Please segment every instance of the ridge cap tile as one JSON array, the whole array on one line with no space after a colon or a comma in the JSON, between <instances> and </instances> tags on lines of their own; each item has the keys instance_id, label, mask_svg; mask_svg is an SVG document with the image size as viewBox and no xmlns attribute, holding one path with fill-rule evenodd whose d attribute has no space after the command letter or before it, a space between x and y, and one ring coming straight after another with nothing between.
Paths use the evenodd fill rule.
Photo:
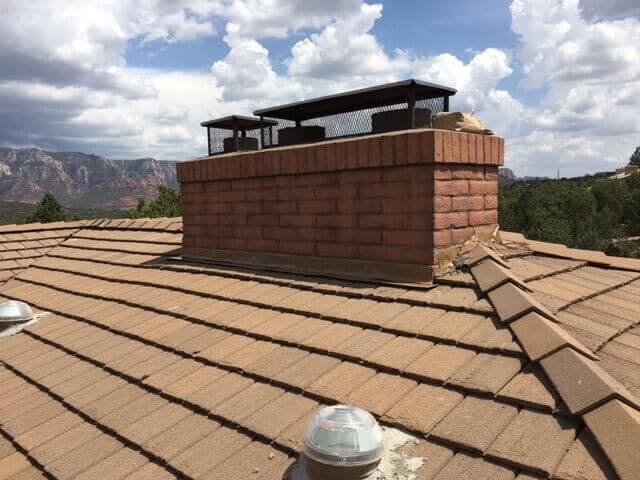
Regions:
<instances>
[{"instance_id":1,"label":"ridge cap tile","mask_svg":"<svg viewBox=\"0 0 640 480\"><path fill-rule=\"evenodd\" d=\"M531 289L511 271L500 264L489 258L488 258L471 268L471 272L482 293L486 293L510 281L517 285L525 291L531 291Z\"/></svg>"},{"instance_id":2,"label":"ridge cap tile","mask_svg":"<svg viewBox=\"0 0 640 480\"><path fill-rule=\"evenodd\" d=\"M532 311L511 323L510 327L531 360L536 361L565 347L570 347L593 360L598 360L598 357L557 324L546 318L534 311Z\"/></svg>"},{"instance_id":3,"label":"ridge cap tile","mask_svg":"<svg viewBox=\"0 0 640 480\"><path fill-rule=\"evenodd\" d=\"M511 268L508 262L504 259L495 251L489 247L479 242L470 252L465 255L466 259L465 263L470 267L475 265L488 258L492 259L501 265L506 268Z\"/></svg>"},{"instance_id":4,"label":"ridge cap tile","mask_svg":"<svg viewBox=\"0 0 640 480\"><path fill-rule=\"evenodd\" d=\"M553 321L557 321L555 315L546 307L539 302L536 298L519 288L511 282L507 282L491 291L487 294L496 312L503 323L509 323L518 318L531 311L535 311Z\"/></svg>"},{"instance_id":5,"label":"ridge cap tile","mask_svg":"<svg viewBox=\"0 0 640 480\"><path fill-rule=\"evenodd\" d=\"M616 472L622 480L637 480L640 476L640 412L616 399L613 399L584 415L584 421L607 457Z\"/></svg>"},{"instance_id":6,"label":"ridge cap tile","mask_svg":"<svg viewBox=\"0 0 640 480\"><path fill-rule=\"evenodd\" d=\"M540 361L541 366L557 390L572 414L577 415L582 415L609 400L617 398L639 409L640 404L631 392L591 360L569 347L564 347Z\"/></svg>"}]
</instances>

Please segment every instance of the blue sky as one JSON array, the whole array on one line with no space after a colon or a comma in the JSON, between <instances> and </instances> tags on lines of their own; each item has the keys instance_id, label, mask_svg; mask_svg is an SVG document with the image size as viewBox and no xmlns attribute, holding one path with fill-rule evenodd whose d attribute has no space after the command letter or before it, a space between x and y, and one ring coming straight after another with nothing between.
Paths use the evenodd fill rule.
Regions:
<instances>
[{"instance_id":1,"label":"blue sky","mask_svg":"<svg viewBox=\"0 0 640 480\"><path fill-rule=\"evenodd\" d=\"M206 149L201 120L232 113L249 113L257 108L409 77L450 85L458 89L451 107L462 111L472 110L507 142L507 166L524 175L573 175L623 166L640 139L640 5L637 0L501 0L470 1L258 0L87 0L72 5L66 0L15 2L10 9L0 9L0 141L0 146L32 146L53 150L75 150L117 158L150 157L179 160L201 155Z\"/></svg>"}]
</instances>

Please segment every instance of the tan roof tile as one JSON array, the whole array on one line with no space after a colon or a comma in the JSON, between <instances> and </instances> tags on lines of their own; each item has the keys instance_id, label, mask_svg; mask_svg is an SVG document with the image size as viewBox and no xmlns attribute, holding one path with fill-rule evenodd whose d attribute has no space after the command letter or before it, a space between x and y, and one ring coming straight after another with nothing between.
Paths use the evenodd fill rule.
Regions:
<instances>
[{"instance_id":1,"label":"tan roof tile","mask_svg":"<svg viewBox=\"0 0 640 480\"><path fill-rule=\"evenodd\" d=\"M200 406L210 411L214 409L216 405L224 401L235 394L244 390L252 384L253 380L235 373L229 373L222 376L203 388L189 395L185 395L183 398Z\"/></svg>"},{"instance_id":2,"label":"tan roof tile","mask_svg":"<svg viewBox=\"0 0 640 480\"><path fill-rule=\"evenodd\" d=\"M389 333L369 329L365 329L349 338L343 343L336 347L335 351L343 355L359 359L365 358L382 348L397 337Z\"/></svg>"},{"instance_id":3,"label":"tan roof tile","mask_svg":"<svg viewBox=\"0 0 640 480\"><path fill-rule=\"evenodd\" d=\"M197 414L192 414L143 444L144 447L159 457L165 460L169 460L190 446L195 444L215 429L219 427L219 423Z\"/></svg>"},{"instance_id":4,"label":"tan roof tile","mask_svg":"<svg viewBox=\"0 0 640 480\"><path fill-rule=\"evenodd\" d=\"M544 406L551 410L555 409L557 401L553 387L546 376L542 371L538 364L531 364L527 366L505 385L496 395L500 398L505 398L517 401L519 403L526 405Z\"/></svg>"},{"instance_id":5,"label":"tan roof tile","mask_svg":"<svg viewBox=\"0 0 640 480\"><path fill-rule=\"evenodd\" d=\"M139 445L154 437L166 429L186 418L191 412L183 406L173 403L168 403L153 411L148 415L126 427L120 432L123 436Z\"/></svg>"},{"instance_id":6,"label":"tan roof tile","mask_svg":"<svg viewBox=\"0 0 640 480\"><path fill-rule=\"evenodd\" d=\"M555 323L542 316L535 312L532 312L511 323L510 327L515 333L530 359L535 361L558 350L563 347L570 347L583 354L593 359L597 358L590 350L581 344Z\"/></svg>"},{"instance_id":7,"label":"tan roof tile","mask_svg":"<svg viewBox=\"0 0 640 480\"><path fill-rule=\"evenodd\" d=\"M490 291L507 282L513 283L525 290L529 290L529 287L516 277L513 272L502 265L496 262L491 259L487 259L471 267L471 271L480 289L484 293Z\"/></svg>"},{"instance_id":8,"label":"tan roof tile","mask_svg":"<svg viewBox=\"0 0 640 480\"><path fill-rule=\"evenodd\" d=\"M197 478L214 467L222 462L231 455L250 443L251 439L247 436L229 428L222 426L197 442L172 459L170 463L189 476L193 478Z\"/></svg>"},{"instance_id":9,"label":"tan roof tile","mask_svg":"<svg viewBox=\"0 0 640 480\"><path fill-rule=\"evenodd\" d=\"M195 370L171 384L164 387L164 391L172 395L182 398L189 398L189 396L215 381L226 373L224 370L209 366L200 366Z\"/></svg>"},{"instance_id":10,"label":"tan roof tile","mask_svg":"<svg viewBox=\"0 0 640 480\"><path fill-rule=\"evenodd\" d=\"M1 428L13 437L17 436L28 431L44 422L56 417L67 410L61 404L53 399L42 404L38 404L32 408L24 408L22 414L8 420L2 419L3 423Z\"/></svg>"},{"instance_id":11,"label":"tan roof tile","mask_svg":"<svg viewBox=\"0 0 640 480\"><path fill-rule=\"evenodd\" d=\"M624 385L629 391L633 393L636 398L640 398L640 372L637 366L638 365L608 354L600 350L599 355L600 360L599 365L601 367L615 379Z\"/></svg>"},{"instance_id":12,"label":"tan roof tile","mask_svg":"<svg viewBox=\"0 0 640 480\"><path fill-rule=\"evenodd\" d=\"M274 376L274 379L289 385L300 388L305 388L341 363L338 359L323 355L312 353L300 361L293 364L286 369Z\"/></svg>"},{"instance_id":13,"label":"tan roof tile","mask_svg":"<svg viewBox=\"0 0 640 480\"><path fill-rule=\"evenodd\" d=\"M287 392L252 415L244 422L248 428L269 438L274 439L287 427L297 420L310 410L317 408L318 403L310 399L288 392Z\"/></svg>"},{"instance_id":14,"label":"tan roof tile","mask_svg":"<svg viewBox=\"0 0 640 480\"><path fill-rule=\"evenodd\" d=\"M473 313L462 312L454 311L449 311L444 315L429 323L428 327L423 331L428 335L438 338L454 341L458 341L481 322L486 317Z\"/></svg>"},{"instance_id":15,"label":"tan roof tile","mask_svg":"<svg viewBox=\"0 0 640 480\"><path fill-rule=\"evenodd\" d=\"M403 371L405 367L432 347L433 343L422 339L406 337L396 337L396 338L368 356L365 360L399 371Z\"/></svg>"},{"instance_id":16,"label":"tan roof tile","mask_svg":"<svg viewBox=\"0 0 640 480\"><path fill-rule=\"evenodd\" d=\"M572 422L546 414L527 410L521 410L517 417L508 425L491 445L487 451L488 454L507 461L543 472L549 475L553 472L564 454L573 441L576 435L575 426Z\"/></svg>"},{"instance_id":17,"label":"tan roof tile","mask_svg":"<svg viewBox=\"0 0 640 480\"><path fill-rule=\"evenodd\" d=\"M518 413L517 408L512 406L491 401L487 399L468 396L460 403L431 431L430 435L435 438L439 438L451 443L476 450L483 453L500 433Z\"/></svg>"},{"instance_id":18,"label":"tan roof tile","mask_svg":"<svg viewBox=\"0 0 640 480\"><path fill-rule=\"evenodd\" d=\"M76 477L77 480L91 480L101 478L121 479L133 472L149 461L141 454L129 448L123 448L106 458Z\"/></svg>"},{"instance_id":19,"label":"tan roof tile","mask_svg":"<svg viewBox=\"0 0 640 480\"><path fill-rule=\"evenodd\" d=\"M441 381L445 381L453 374L472 359L476 354L471 350L444 344L437 344L432 348L415 360L413 363L406 367L406 371L432 379Z\"/></svg>"},{"instance_id":20,"label":"tan roof tile","mask_svg":"<svg viewBox=\"0 0 640 480\"><path fill-rule=\"evenodd\" d=\"M594 362L569 348L564 348L540 361L545 372L572 413L580 414L609 399L618 398L638 406L638 401L632 394L616 381Z\"/></svg>"},{"instance_id":21,"label":"tan roof tile","mask_svg":"<svg viewBox=\"0 0 640 480\"><path fill-rule=\"evenodd\" d=\"M416 382L399 376L382 373L378 373L377 375L359 386L347 396L347 401L353 404L379 415L382 415L416 386Z\"/></svg>"},{"instance_id":22,"label":"tan roof tile","mask_svg":"<svg viewBox=\"0 0 640 480\"><path fill-rule=\"evenodd\" d=\"M583 430L564 456L553 476L560 480L604 480L615 477L615 474L610 466L608 461L597 444L594 440L587 428Z\"/></svg>"},{"instance_id":23,"label":"tan roof tile","mask_svg":"<svg viewBox=\"0 0 640 480\"><path fill-rule=\"evenodd\" d=\"M515 474L511 469L491 463L481 457L470 456L464 453L457 453L438 473L433 480L509 480L514 479Z\"/></svg>"},{"instance_id":24,"label":"tan roof tile","mask_svg":"<svg viewBox=\"0 0 640 480\"><path fill-rule=\"evenodd\" d=\"M126 477L125 480L146 480L150 479L159 480L175 480L176 477L170 473L162 467L154 463L148 463L138 470L131 474Z\"/></svg>"},{"instance_id":25,"label":"tan roof tile","mask_svg":"<svg viewBox=\"0 0 640 480\"><path fill-rule=\"evenodd\" d=\"M341 402L345 402L349 394L376 374L375 370L350 362L343 362L331 370L309 386L307 390L313 393Z\"/></svg>"},{"instance_id":26,"label":"tan roof tile","mask_svg":"<svg viewBox=\"0 0 640 480\"><path fill-rule=\"evenodd\" d=\"M84 406L82 411L96 419L100 419L121 408L146 394L145 390L133 384L126 384L125 386L106 395Z\"/></svg>"},{"instance_id":27,"label":"tan roof tile","mask_svg":"<svg viewBox=\"0 0 640 480\"><path fill-rule=\"evenodd\" d=\"M24 448L28 450L33 450L38 446L79 425L83 420L77 415L69 411L66 411L56 416L15 437L16 442ZM2 456L0 452L0 457Z\"/></svg>"},{"instance_id":28,"label":"tan roof tile","mask_svg":"<svg viewBox=\"0 0 640 480\"><path fill-rule=\"evenodd\" d=\"M245 389L227 399L223 402L213 407L213 412L229 420L237 423L242 422L247 418L273 401L284 394L284 390L274 386L259 382L255 382Z\"/></svg>"},{"instance_id":29,"label":"tan roof tile","mask_svg":"<svg viewBox=\"0 0 640 480\"><path fill-rule=\"evenodd\" d=\"M319 331L315 334L305 339L304 344L317 348L329 351L335 351L337 346L346 342L350 338L362 331L362 329L351 325L332 323L325 328Z\"/></svg>"},{"instance_id":30,"label":"tan roof tile","mask_svg":"<svg viewBox=\"0 0 640 480\"><path fill-rule=\"evenodd\" d=\"M585 422L599 444L615 470L622 480L633 479L637 478L640 471L640 457L637 453L640 449L640 412L635 409L616 400L612 400L584 415Z\"/></svg>"},{"instance_id":31,"label":"tan roof tile","mask_svg":"<svg viewBox=\"0 0 640 480\"><path fill-rule=\"evenodd\" d=\"M440 387L423 384L420 384L397 403L384 415L384 420L427 433L463 399L463 395L459 393Z\"/></svg>"},{"instance_id":32,"label":"tan roof tile","mask_svg":"<svg viewBox=\"0 0 640 480\"><path fill-rule=\"evenodd\" d=\"M448 380L449 383L455 384L471 390L487 391L495 394L521 370L524 364L522 359L499 355L480 353L467 363L452 376Z\"/></svg>"},{"instance_id":33,"label":"tan roof tile","mask_svg":"<svg viewBox=\"0 0 640 480\"><path fill-rule=\"evenodd\" d=\"M507 283L502 286L488 293L488 295L498 315L503 322L508 323L528 312L535 311L546 317L553 319L553 314L533 297L522 290L512 283Z\"/></svg>"},{"instance_id":34,"label":"tan roof tile","mask_svg":"<svg viewBox=\"0 0 640 480\"><path fill-rule=\"evenodd\" d=\"M14 452L0 460L0 478L8 479L31 467L31 464L27 458L21 452Z\"/></svg>"},{"instance_id":35,"label":"tan roof tile","mask_svg":"<svg viewBox=\"0 0 640 480\"><path fill-rule=\"evenodd\" d=\"M320 409L327 405L320 404L317 408L310 410L297 420L289 425L288 427L278 434L276 441L278 444L283 445L299 453L302 452L304 443L304 435L311 420Z\"/></svg>"},{"instance_id":36,"label":"tan roof tile","mask_svg":"<svg viewBox=\"0 0 640 480\"><path fill-rule=\"evenodd\" d=\"M48 441L45 442L30 452L31 455L42 464L48 464L63 456L67 453L86 443L92 439L101 435L101 431L94 426L88 423L82 423L77 426L72 428Z\"/></svg>"},{"instance_id":37,"label":"tan roof tile","mask_svg":"<svg viewBox=\"0 0 640 480\"><path fill-rule=\"evenodd\" d=\"M77 475L123 447L123 445L109 435L102 434L64 455L48 465L48 470L57 477L63 479L71 478Z\"/></svg>"},{"instance_id":38,"label":"tan roof tile","mask_svg":"<svg viewBox=\"0 0 640 480\"><path fill-rule=\"evenodd\" d=\"M117 431L125 428L136 421L150 414L150 413L168 403L157 395L151 394L147 394L138 398L130 403L124 408L114 411L101 419L101 423Z\"/></svg>"},{"instance_id":39,"label":"tan roof tile","mask_svg":"<svg viewBox=\"0 0 640 480\"><path fill-rule=\"evenodd\" d=\"M422 464L415 470L416 480L432 480L435 476L442 468L453 456L454 452L450 449L427 440L421 439L422 440L407 443L399 449L400 453L408 458L422 459Z\"/></svg>"},{"instance_id":40,"label":"tan roof tile","mask_svg":"<svg viewBox=\"0 0 640 480\"><path fill-rule=\"evenodd\" d=\"M410 308L410 306L406 304L393 302L380 302L375 304L374 304L367 309L360 310L350 317L347 317L352 321L359 322L382 327L387 325L391 320Z\"/></svg>"},{"instance_id":41,"label":"tan roof tile","mask_svg":"<svg viewBox=\"0 0 640 480\"><path fill-rule=\"evenodd\" d=\"M262 357L252 364L246 367L246 370L267 378L272 378L287 367L297 362L299 362L310 353L300 349L291 347L279 347L268 354Z\"/></svg>"},{"instance_id":42,"label":"tan roof tile","mask_svg":"<svg viewBox=\"0 0 640 480\"><path fill-rule=\"evenodd\" d=\"M290 459L283 453L269 446L257 441L254 441L244 447L223 463L201 477L205 480L227 480L233 478L243 479L280 478L279 474L280 473L279 467L284 464Z\"/></svg>"},{"instance_id":43,"label":"tan roof tile","mask_svg":"<svg viewBox=\"0 0 640 480\"><path fill-rule=\"evenodd\" d=\"M447 310L421 306L413 306L391 320L386 326L387 328L415 334L425 334L429 332L428 327L432 322L446 314Z\"/></svg>"}]
</instances>

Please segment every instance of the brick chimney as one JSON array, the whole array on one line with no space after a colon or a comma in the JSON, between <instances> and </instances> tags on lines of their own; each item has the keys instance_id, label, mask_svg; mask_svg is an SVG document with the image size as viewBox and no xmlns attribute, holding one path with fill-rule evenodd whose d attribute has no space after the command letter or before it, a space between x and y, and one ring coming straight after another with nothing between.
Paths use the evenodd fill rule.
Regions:
<instances>
[{"instance_id":1,"label":"brick chimney","mask_svg":"<svg viewBox=\"0 0 640 480\"><path fill-rule=\"evenodd\" d=\"M431 280L434 266L447 260L454 248L473 238L483 239L492 235L497 225L497 195L498 167L504 163L504 140L497 137L429 129L419 129L243 153L224 154L179 163L177 171L183 197L184 256L207 257L218 261L362 278L418 282Z\"/></svg>"}]
</instances>

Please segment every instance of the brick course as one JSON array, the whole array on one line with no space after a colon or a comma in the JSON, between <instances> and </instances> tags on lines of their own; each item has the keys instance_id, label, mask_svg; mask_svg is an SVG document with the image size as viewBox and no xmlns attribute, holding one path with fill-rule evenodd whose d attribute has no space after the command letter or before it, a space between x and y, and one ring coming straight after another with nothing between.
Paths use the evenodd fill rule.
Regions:
<instances>
[{"instance_id":1,"label":"brick course","mask_svg":"<svg viewBox=\"0 0 640 480\"><path fill-rule=\"evenodd\" d=\"M246 153L236 153L183 162L177 166L183 198L184 246L186 250L234 250L426 265L434 264L434 249L462 242L474 234L474 227L496 224L497 220L497 170L502 160L504 144L501 138L437 130L413 130L401 132Z\"/></svg>"}]
</instances>

